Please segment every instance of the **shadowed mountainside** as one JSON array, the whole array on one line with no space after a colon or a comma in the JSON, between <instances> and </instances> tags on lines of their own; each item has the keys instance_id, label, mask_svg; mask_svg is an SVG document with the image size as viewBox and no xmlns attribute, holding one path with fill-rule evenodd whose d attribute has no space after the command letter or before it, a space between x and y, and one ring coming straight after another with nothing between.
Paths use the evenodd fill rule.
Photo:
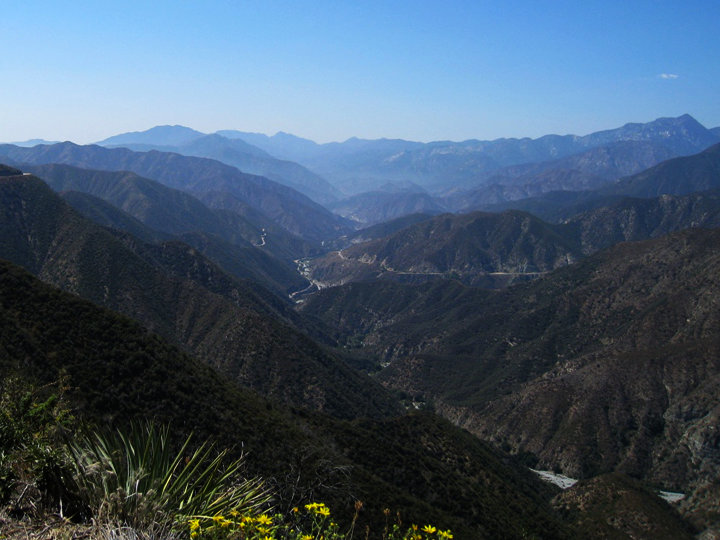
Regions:
<instances>
[{"instance_id":1,"label":"shadowed mountainside","mask_svg":"<svg viewBox=\"0 0 720 540\"><path fill-rule=\"evenodd\" d=\"M698 492L715 479L720 460L714 432L720 413L715 397L720 390L720 328L716 298L720 293L720 230L690 230L639 243L624 243L536 280L501 291L474 290L452 282L437 282L416 287L387 283L357 283L322 291L308 298L301 308L339 329L340 342L388 364L378 376L386 384L420 400L432 401L439 412L482 438L493 440L514 452L532 452L544 467L557 467L572 475L587 476L616 469L670 488ZM709 498L685 510L689 514L707 512Z\"/></svg>"},{"instance_id":2,"label":"shadowed mountainside","mask_svg":"<svg viewBox=\"0 0 720 540\"><path fill-rule=\"evenodd\" d=\"M187 193L169 188L157 182L130 173L86 170L64 165L45 165L27 168L44 179L55 191L63 192L68 190L79 191L101 198L124 213L113 212L96 201L74 195L70 197L87 216L103 225L125 230L139 237L153 238L151 231L141 231L127 217L132 216L153 230L179 237L214 260L226 270L237 277L255 280L284 295L290 290L304 289L308 284L297 273L291 261L301 255L315 252L314 248L277 226L270 225L260 228L239 215L211 209Z\"/></svg>"},{"instance_id":3,"label":"shadowed mountainside","mask_svg":"<svg viewBox=\"0 0 720 540\"><path fill-rule=\"evenodd\" d=\"M231 278L189 246L171 243L160 246L147 245L129 236L117 236L78 215L41 181L30 175L0 179L0 256L24 267L45 281L134 318L151 330L180 345L235 379L279 401L324 410L343 417L386 414L397 410L395 403L375 382L361 376L294 328L303 324L287 305L257 285Z\"/></svg>"},{"instance_id":4,"label":"shadowed mountainside","mask_svg":"<svg viewBox=\"0 0 720 540\"><path fill-rule=\"evenodd\" d=\"M0 145L0 158L7 162L35 165L57 163L89 169L117 171L130 171L168 186L195 194L201 194L210 192L223 194L237 199L290 232L310 241L318 242L347 232L351 229L344 220L292 189L262 177L243 173L235 168L211 159L183 156L177 154L154 151L146 152L135 152L122 148L110 149L94 145L80 146L68 142L55 145L22 148L11 145ZM216 208L224 208L219 202Z\"/></svg>"},{"instance_id":5,"label":"shadowed mountainside","mask_svg":"<svg viewBox=\"0 0 720 540\"><path fill-rule=\"evenodd\" d=\"M278 492L281 512L317 499L328 502L337 518L349 521L357 497L366 503L357 526L371 525L374 532L382 531L385 507L400 512L405 523L434 523L453 530L457 538L521 538L531 533L547 538L566 538L570 536L546 501L551 492L529 473L472 436L429 414L417 414L381 421L342 422L316 413L283 409L246 390L140 327L137 323L47 285L15 266L0 260L0 364L3 372L39 385L58 380L62 373L73 412L82 420L100 425L124 426L134 418L150 418L173 425L172 433L180 440L192 431L200 440L210 438L237 455L244 451L250 474L263 475Z\"/></svg>"}]
</instances>

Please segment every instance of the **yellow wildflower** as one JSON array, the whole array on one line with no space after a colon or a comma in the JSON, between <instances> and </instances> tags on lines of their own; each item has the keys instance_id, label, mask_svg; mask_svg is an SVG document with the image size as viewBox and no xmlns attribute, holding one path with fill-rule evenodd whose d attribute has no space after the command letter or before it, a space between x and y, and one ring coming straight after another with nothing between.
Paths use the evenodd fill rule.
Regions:
<instances>
[{"instance_id":1,"label":"yellow wildflower","mask_svg":"<svg viewBox=\"0 0 720 540\"><path fill-rule=\"evenodd\" d=\"M426 533L430 533L431 534L436 532L436 527L429 525L425 525L424 527L423 525L422 531Z\"/></svg>"},{"instance_id":2,"label":"yellow wildflower","mask_svg":"<svg viewBox=\"0 0 720 540\"><path fill-rule=\"evenodd\" d=\"M237 517L239 514L240 513L236 510L234 509L230 511L230 515L233 517Z\"/></svg>"},{"instance_id":3,"label":"yellow wildflower","mask_svg":"<svg viewBox=\"0 0 720 540\"><path fill-rule=\"evenodd\" d=\"M272 518L265 514L261 514L257 519L256 517L256 522L260 524L261 525L271 525L272 523Z\"/></svg>"},{"instance_id":4,"label":"yellow wildflower","mask_svg":"<svg viewBox=\"0 0 720 540\"><path fill-rule=\"evenodd\" d=\"M452 535L450 530L446 530L448 531L438 531L438 537L440 538L447 539L449 540L453 538L453 535Z\"/></svg>"},{"instance_id":5,"label":"yellow wildflower","mask_svg":"<svg viewBox=\"0 0 720 540\"><path fill-rule=\"evenodd\" d=\"M193 519L189 520L189 525L190 531L194 531L200 528L200 520L198 519Z\"/></svg>"},{"instance_id":6,"label":"yellow wildflower","mask_svg":"<svg viewBox=\"0 0 720 540\"><path fill-rule=\"evenodd\" d=\"M298 507L293 507L292 512L294 513L298 513L299 511Z\"/></svg>"},{"instance_id":7,"label":"yellow wildflower","mask_svg":"<svg viewBox=\"0 0 720 540\"><path fill-rule=\"evenodd\" d=\"M301 540L313 540L313 536L308 534L304 534L301 538Z\"/></svg>"},{"instance_id":8,"label":"yellow wildflower","mask_svg":"<svg viewBox=\"0 0 720 540\"><path fill-rule=\"evenodd\" d=\"M324 506L320 506L316 511L317 514L321 515L326 517L330 515L330 511L328 507Z\"/></svg>"},{"instance_id":9,"label":"yellow wildflower","mask_svg":"<svg viewBox=\"0 0 720 540\"><path fill-rule=\"evenodd\" d=\"M192 531L194 532L191 532L190 536L191 538L195 538L199 536L199 533L196 531Z\"/></svg>"},{"instance_id":10,"label":"yellow wildflower","mask_svg":"<svg viewBox=\"0 0 720 540\"><path fill-rule=\"evenodd\" d=\"M218 523L225 519L224 518L222 515L218 514L211 519L216 523Z\"/></svg>"}]
</instances>

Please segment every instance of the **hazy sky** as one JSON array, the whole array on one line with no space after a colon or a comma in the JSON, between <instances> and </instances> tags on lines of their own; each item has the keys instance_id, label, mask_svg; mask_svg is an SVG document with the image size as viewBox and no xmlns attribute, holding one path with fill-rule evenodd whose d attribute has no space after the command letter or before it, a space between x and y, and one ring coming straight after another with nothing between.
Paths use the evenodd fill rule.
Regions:
<instances>
[{"instance_id":1,"label":"hazy sky","mask_svg":"<svg viewBox=\"0 0 720 540\"><path fill-rule=\"evenodd\" d=\"M208 133L224 128L273 134L279 129L322 142L358 137L427 140L538 136L548 133L585 133L687 112L708 127L720 126L720 0L640 0L352 1L181 1L38 1L2 2L3 43L0 49L0 142L37 138L90 143L121 132L143 130L159 124L182 124Z\"/></svg>"}]
</instances>

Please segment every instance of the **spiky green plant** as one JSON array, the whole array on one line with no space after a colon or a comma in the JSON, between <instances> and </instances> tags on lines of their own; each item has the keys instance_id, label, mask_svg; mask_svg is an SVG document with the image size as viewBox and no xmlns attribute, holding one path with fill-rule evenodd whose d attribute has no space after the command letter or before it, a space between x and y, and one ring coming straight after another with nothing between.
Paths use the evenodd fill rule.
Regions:
<instances>
[{"instance_id":1,"label":"spiky green plant","mask_svg":"<svg viewBox=\"0 0 720 540\"><path fill-rule=\"evenodd\" d=\"M96 519L119 522L142 529L148 527L167 526L194 516L212 516L232 510L253 513L268 504L271 497L269 491L261 480L256 478L246 479L242 477L243 459L228 460L227 450L216 452L214 445L206 442L192 450L191 436L187 438L178 452L172 452L168 426L157 427L152 423L132 424L129 432L95 433L81 437L68 445L74 465L76 481L82 496Z\"/></svg>"}]
</instances>

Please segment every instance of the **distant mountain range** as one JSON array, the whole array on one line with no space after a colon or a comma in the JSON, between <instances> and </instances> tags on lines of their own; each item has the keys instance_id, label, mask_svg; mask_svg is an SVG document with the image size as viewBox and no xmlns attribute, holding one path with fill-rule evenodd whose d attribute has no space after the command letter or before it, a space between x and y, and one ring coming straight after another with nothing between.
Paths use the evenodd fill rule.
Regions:
<instances>
[{"instance_id":1,"label":"distant mountain range","mask_svg":"<svg viewBox=\"0 0 720 540\"><path fill-rule=\"evenodd\" d=\"M276 159L266 152L239 139L230 139L218 134L207 135L181 126L160 126L144 132L128 133L112 137L97 144L107 147L123 147L138 151L158 150L164 152L172 152L188 156L211 158L235 167L246 173L263 176L294 189L323 204L335 201L342 197L342 193L324 179L292 161Z\"/></svg>"},{"instance_id":2,"label":"distant mountain range","mask_svg":"<svg viewBox=\"0 0 720 540\"><path fill-rule=\"evenodd\" d=\"M28 139L30 140L9 143L16 146L27 147L32 147L38 145L43 145L56 144L61 141L50 141L42 139Z\"/></svg>"},{"instance_id":3,"label":"distant mountain range","mask_svg":"<svg viewBox=\"0 0 720 540\"><path fill-rule=\"evenodd\" d=\"M646 144L639 146L645 154L658 153L658 161L680 155L692 154L720 141L717 134L705 128L688 114L677 118L663 118L644 124L627 124L619 128L593 133L585 136L565 135L548 135L535 139L500 139L493 141L435 142L427 143L384 139L372 141L353 139L340 143L318 144L281 133L271 137L255 134L227 131L219 132L228 137L239 138L262 149L275 156L299 162L324 177L346 192L354 194L375 189L384 183L410 181L435 192L461 187L481 186L504 168L525 164L557 160L592 149L629 141ZM637 168L622 174L641 170Z\"/></svg>"},{"instance_id":4,"label":"distant mountain range","mask_svg":"<svg viewBox=\"0 0 720 540\"><path fill-rule=\"evenodd\" d=\"M553 176L549 171L579 171L589 176L609 180L634 173L671 157L692 154L720 141L719 131L706 129L688 114L675 118L662 118L644 124L636 123L583 136L567 135L548 135L535 139L501 139L490 141L471 140L462 142L438 141L427 143L391 139L365 140L353 138L341 143L322 144L281 132L273 136L225 129L209 136L182 126L159 126L146 131L118 135L99 142L102 146L124 146L142 150L157 149L217 159L237 167L246 172L263 175L300 190L323 203L335 202L340 196L339 189L351 195L381 189L384 185L412 182L437 194L450 190L478 188L484 185L512 181L513 185L536 184L538 174Z\"/></svg>"},{"instance_id":5,"label":"distant mountain range","mask_svg":"<svg viewBox=\"0 0 720 540\"><path fill-rule=\"evenodd\" d=\"M561 190L577 191L595 189L674 157L696 153L720 141L718 130L706 129L688 114L675 118L661 118L645 124L633 123L614 129L578 136L549 135L535 139L500 139L492 141L437 141L429 143L387 139L373 140L350 139L342 143L319 144L282 132L273 136L229 130L207 135L183 126L159 126L143 132L126 133L105 139L98 144L110 147L122 146L140 151L156 150L216 159L248 173L261 175L298 190L344 217L364 226L420 211L434 212L483 210L490 206ZM416 186L413 190L396 188L409 185ZM352 197L343 200L343 192Z\"/></svg>"},{"instance_id":6,"label":"distant mountain range","mask_svg":"<svg viewBox=\"0 0 720 540\"><path fill-rule=\"evenodd\" d=\"M366 192L358 197L332 203L332 209L365 225L377 222L379 218L392 219L417 210L419 206L408 206L408 195L387 189L387 185L411 182L429 191L432 198L425 197L423 206L434 211L466 211L490 209L491 205L503 204L560 190L576 191L597 189L674 157L697 153L720 141L717 130L708 130L687 114L676 118L663 118L644 124L628 124L619 128L590 134L582 137L549 135L538 139L503 139L494 141L436 142L425 144L394 140L363 141L354 139L345 142L319 145L284 134L269 137L238 132L223 132L229 137L238 137L276 155L300 162L324 176L349 193Z\"/></svg>"},{"instance_id":7,"label":"distant mountain range","mask_svg":"<svg viewBox=\"0 0 720 540\"><path fill-rule=\"evenodd\" d=\"M98 170L129 171L160 182L169 187L186 191L198 195L212 195L211 199L215 208L224 208L230 206L238 213L247 206L251 214L258 213L292 233L312 242L318 242L349 232L351 228L346 221L294 190L263 177L242 173L237 169L214 160L155 151L147 152L136 152L122 148L110 149L98 146L79 146L72 143L63 143L56 145L23 148L10 145L0 145L0 161L36 165L57 163Z\"/></svg>"}]
</instances>

